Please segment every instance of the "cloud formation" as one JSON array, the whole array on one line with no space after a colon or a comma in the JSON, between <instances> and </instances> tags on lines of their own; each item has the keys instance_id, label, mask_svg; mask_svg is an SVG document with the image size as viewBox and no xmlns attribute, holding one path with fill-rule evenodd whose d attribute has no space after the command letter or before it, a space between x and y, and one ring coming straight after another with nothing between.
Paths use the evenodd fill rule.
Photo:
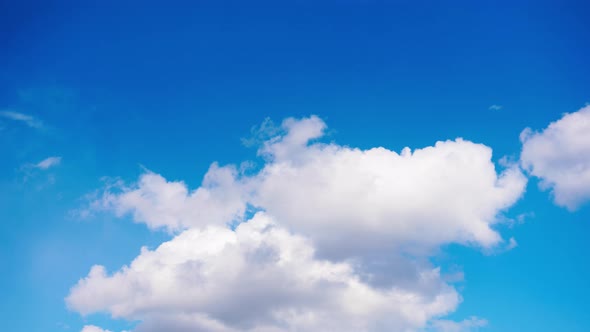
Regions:
<instances>
[{"instance_id":1,"label":"cloud formation","mask_svg":"<svg viewBox=\"0 0 590 332\"><path fill-rule=\"evenodd\" d=\"M111 332L113 331L103 329L97 326L91 325L86 325L82 328L81 332Z\"/></svg>"},{"instance_id":2,"label":"cloud formation","mask_svg":"<svg viewBox=\"0 0 590 332\"><path fill-rule=\"evenodd\" d=\"M139 330L157 331L148 325L164 322L188 320L193 329L212 331L347 331L406 330L424 326L430 317L446 314L455 308L459 301L457 292L441 280L438 269L422 271L419 280L423 287L411 289L400 287L376 288L363 281L350 264L314 259L314 250L308 239L290 233L278 225L265 213L259 212L249 221L238 226L235 231L219 226L188 230L153 251L145 249L129 266L109 277L102 266L94 266L88 276L73 288L67 300L69 305L83 314L105 310L114 316L142 320L147 317L150 323Z\"/></svg>"},{"instance_id":3,"label":"cloud formation","mask_svg":"<svg viewBox=\"0 0 590 332\"><path fill-rule=\"evenodd\" d=\"M550 123L548 127L538 132L527 127L521 134L522 149L521 156L521 165L531 174L541 179L541 188L551 190L555 203L570 210L574 210L590 199L590 106L587 106L574 113L566 114L557 121Z\"/></svg>"},{"instance_id":4,"label":"cloud formation","mask_svg":"<svg viewBox=\"0 0 590 332\"><path fill-rule=\"evenodd\" d=\"M45 159L34 165L34 167L42 170L46 170L52 167L56 166L60 164L62 158L60 157L52 156L54 157L49 157Z\"/></svg>"},{"instance_id":5,"label":"cloud formation","mask_svg":"<svg viewBox=\"0 0 590 332\"><path fill-rule=\"evenodd\" d=\"M252 199L253 205L261 207L293 229L313 238L321 248L333 253L350 251L375 250L407 245L415 249L426 249L453 242L491 247L502 240L491 227L497 220L498 213L513 204L523 192L527 180L515 164L497 175L490 148L461 139L437 142L434 146L412 151L407 147L399 154L381 147L363 150L332 144L307 144L309 140L320 137L325 126L320 119L312 117L301 121L288 120L284 126L288 133L267 142L259 152L269 161L254 180ZM354 242L342 242L346 238L355 238Z\"/></svg>"},{"instance_id":6,"label":"cloud formation","mask_svg":"<svg viewBox=\"0 0 590 332\"><path fill-rule=\"evenodd\" d=\"M487 326L488 322L484 319L479 318L475 317L470 318L460 322L456 322L447 320L439 320L434 322L433 325L434 330L440 332L462 332L475 331L479 330L479 328Z\"/></svg>"},{"instance_id":7,"label":"cloud formation","mask_svg":"<svg viewBox=\"0 0 590 332\"><path fill-rule=\"evenodd\" d=\"M305 119L288 119L262 143L258 153L266 162L256 174L247 175L236 167L213 164L198 189L191 192L183 182L169 182L160 175L149 172L142 175L136 184L110 186L89 204L91 209L111 211L118 215L130 214L134 220L154 229L164 228L177 236L152 251L145 249L131 264L112 274L97 264L72 290L67 299L69 307L83 314L106 311L116 317L142 321L137 331L362 331L415 331L429 326L442 331L450 326L470 327L468 323L446 324L438 319L456 309L461 295L441 276L440 269L429 262L428 257L443 245L453 243L491 248L504 241L492 227L501 220L502 213L517 201L524 191L527 179L514 164L497 173L489 147L460 139L438 142L433 146L412 151L407 147L399 154L381 147L365 150L317 142L327 128L323 120L313 116Z\"/></svg>"},{"instance_id":8,"label":"cloud formation","mask_svg":"<svg viewBox=\"0 0 590 332\"><path fill-rule=\"evenodd\" d=\"M45 128L44 127L43 122L40 120L30 115L29 115L23 113L12 111L0 111L0 117L2 117L15 121L21 122L32 128L39 129Z\"/></svg>"}]
</instances>

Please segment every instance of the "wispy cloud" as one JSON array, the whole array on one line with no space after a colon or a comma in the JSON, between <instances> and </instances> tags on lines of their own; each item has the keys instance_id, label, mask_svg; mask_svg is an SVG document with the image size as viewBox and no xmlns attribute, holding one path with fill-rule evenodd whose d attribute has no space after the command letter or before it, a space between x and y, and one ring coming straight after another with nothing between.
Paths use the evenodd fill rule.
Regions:
<instances>
[{"instance_id":1,"label":"wispy cloud","mask_svg":"<svg viewBox=\"0 0 590 332\"><path fill-rule=\"evenodd\" d=\"M511 250L517 247L518 245L517 241L512 237L511 237L508 242L507 246L506 247L506 251Z\"/></svg>"},{"instance_id":2,"label":"wispy cloud","mask_svg":"<svg viewBox=\"0 0 590 332\"><path fill-rule=\"evenodd\" d=\"M447 320L438 320L433 323L433 331L442 332L461 332L476 331L488 325L488 321L484 319L477 317L471 317L462 321L458 322Z\"/></svg>"},{"instance_id":3,"label":"wispy cloud","mask_svg":"<svg viewBox=\"0 0 590 332\"><path fill-rule=\"evenodd\" d=\"M503 106L495 104L491 105L488 109L493 111L497 111L502 109L503 107Z\"/></svg>"},{"instance_id":4,"label":"wispy cloud","mask_svg":"<svg viewBox=\"0 0 590 332\"><path fill-rule=\"evenodd\" d=\"M22 176L22 183L29 183L34 179L38 179L34 182L37 184L37 190L40 190L47 186L52 185L56 182L55 174L48 170L60 165L63 157L55 156L50 157L46 158L37 163L27 163L21 166L19 170Z\"/></svg>"},{"instance_id":5,"label":"wispy cloud","mask_svg":"<svg viewBox=\"0 0 590 332\"><path fill-rule=\"evenodd\" d=\"M62 157L53 156L49 157L34 165L34 167L42 170L46 170L52 167L59 165L61 162Z\"/></svg>"},{"instance_id":6,"label":"wispy cloud","mask_svg":"<svg viewBox=\"0 0 590 332\"><path fill-rule=\"evenodd\" d=\"M39 129L45 128L44 127L44 125L42 121L33 116L26 114L18 112L12 111L0 111L0 117L3 117L12 120L21 122L32 128Z\"/></svg>"}]
</instances>

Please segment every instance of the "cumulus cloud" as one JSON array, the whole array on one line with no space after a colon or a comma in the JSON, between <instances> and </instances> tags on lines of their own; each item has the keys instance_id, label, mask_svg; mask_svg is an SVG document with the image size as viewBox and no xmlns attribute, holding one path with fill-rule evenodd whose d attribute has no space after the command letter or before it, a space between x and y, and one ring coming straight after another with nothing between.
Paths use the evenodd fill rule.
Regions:
<instances>
[{"instance_id":1,"label":"cumulus cloud","mask_svg":"<svg viewBox=\"0 0 590 332\"><path fill-rule=\"evenodd\" d=\"M551 190L555 203L570 210L574 210L590 199L590 106L587 106L574 113L566 114L559 120L551 123L548 127L538 132L532 130L528 128L521 133L522 148L521 157L521 164L531 174L541 179L541 188Z\"/></svg>"},{"instance_id":2,"label":"cumulus cloud","mask_svg":"<svg viewBox=\"0 0 590 332\"><path fill-rule=\"evenodd\" d=\"M301 120L288 119L283 124L285 135L272 137L264 143L258 153L268 160L260 172L252 176L242 176L234 166L212 165L201 186L191 193L184 183L166 181L162 176L149 172L141 176L137 184L120 188L122 193L114 193L108 190L91 204L120 214L131 213L136 221L145 223L152 228L162 227L177 230L210 224L224 224L240 218L249 204L265 210L291 229L312 237L321 248L329 251L356 250L369 247L411 244L414 248L432 247L453 242L489 247L501 242L501 237L492 229L500 212L509 207L522 195L527 180L515 164L498 174L491 159L492 151L489 147L460 139L438 142L433 146L412 151L407 147L399 154L381 147L363 150L333 144L307 143L322 136L325 125L317 116ZM342 238L354 237L356 242L340 246Z\"/></svg>"},{"instance_id":3,"label":"cumulus cloud","mask_svg":"<svg viewBox=\"0 0 590 332\"><path fill-rule=\"evenodd\" d=\"M246 175L234 166L212 165L199 188L191 191L183 182L168 181L160 175L149 172L142 175L136 184L116 183L90 202L90 209L112 211L118 215L130 214L134 220L155 229L164 228L178 235L153 251L145 249L130 265L110 274L101 266L96 266L72 289L67 301L69 307L81 313L107 312L116 317L143 321L136 331L193 331L415 331L435 322L440 326L450 326L450 322L440 324L439 318L453 311L460 302L459 293L427 258L444 244L455 243L491 248L504 241L493 226L502 220L501 213L517 201L524 191L526 178L516 165L506 165L502 171L496 171L490 147L460 139L437 142L434 146L413 150L406 148L399 153L380 147L366 150L318 142L326 129L325 123L316 116L302 119L287 119L262 142L258 154L266 161L257 173Z\"/></svg>"},{"instance_id":4,"label":"cumulus cloud","mask_svg":"<svg viewBox=\"0 0 590 332\"><path fill-rule=\"evenodd\" d=\"M113 331L103 329L97 326L91 325L86 325L82 328L81 332L111 332Z\"/></svg>"},{"instance_id":5,"label":"cumulus cloud","mask_svg":"<svg viewBox=\"0 0 590 332\"><path fill-rule=\"evenodd\" d=\"M236 168L232 166L219 167L215 162L206 174L201 186L196 190L190 192L184 182L168 181L160 175L148 171L140 177L138 183L127 187L122 181L117 181L108 183L103 193L94 194L88 207L78 211L80 215L89 215L96 211L113 211L119 216L129 213L133 215L135 221L144 223L151 229L165 229L173 233L183 229L194 227L201 227L211 224L221 225L229 224L233 221L241 221L246 209L246 196L248 191L245 183L241 183L237 178L238 172Z\"/></svg>"},{"instance_id":6,"label":"cumulus cloud","mask_svg":"<svg viewBox=\"0 0 590 332\"><path fill-rule=\"evenodd\" d=\"M493 106L492 104L489 108L489 110L496 111L501 110L503 107L500 105L493 104Z\"/></svg>"},{"instance_id":7,"label":"cumulus cloud","mask_svg":"<svg viewBox=\"0 0 590 332\"><path fill-rule=\"evenodd\" d=\"M407 147L399 154L381 147L363 150L332 144L307 144L308 140L320 137L325 126L320 119L314 117L300 121L286 120L287 134L266 143L260 152L270 160L254 180L253 204L262 207L286 225L311 237L324 249L334 253L346 251L382 248L394 245L407 245L413 248L428 248L451 242L468 243L489 247L499 243L501 238L491 227L497 220L498 213L512 205L523 193L526 179L514 164L498 175L492 160L492 150L485 146L460 139L438 142L434 146L412 151ZM341 241L352 237L355 241Z\"/></svg>"},{"instance_id":8,"label":"cumulus cloud","mask_svg":"<svg viewBox=\"0 0 590 332\"><path fill-rule=\"evenodd\" d=\"M138 329L155 331L158 324L169 321L208 331L360 331L391 330L402 331L424 326L430 317L446 314L455 308L460 299L455 290L441 281L438 269L422 271L418 282L423 284L422 289L407 289L402 287L376 288L362 281L350 264L319 260L314 257L314 250L308 239L290 233L278 225L266 213L260 212L249 221L238 226L235 231L219 226L188 230L153 251L144 248L141 253L131 264L112 275L108 275L103 266L94 266L88 276L73 288L67 300L70 307L84 314L104 310L116 317L142 320L147 317L147 325Z\"/></svg>"},{"instance_id":9,"label":"cumulus cloud","mask_svg":"<svg viewBox=\"0 0 590 332\"><path fill-rule=\"evenodd\" d=\"M30 115L28 115L23 113L12 111L0 111L0 117L2 117L15 121L21 122L32 128L38 129L42 129L44 126L42 121Z\"/></svg>"}]
</instances>

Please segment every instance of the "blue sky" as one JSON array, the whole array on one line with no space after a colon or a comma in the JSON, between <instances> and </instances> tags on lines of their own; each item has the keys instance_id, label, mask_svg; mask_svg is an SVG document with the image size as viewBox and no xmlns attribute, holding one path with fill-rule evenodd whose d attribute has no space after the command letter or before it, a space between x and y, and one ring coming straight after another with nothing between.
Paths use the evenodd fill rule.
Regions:
<instances>
[{"instance_id":1,"label":"blue sky","mask_svg":"<svg viewBox=\"0 0 590 332\"><path fill-rule=\"evenodd\" d=\"M184 181L191 190L198 188L213 161L225 165L253 161L259 169L269 163L257 154L257 148L244 146L241 139L251 137L251 129L270 117L278 127L285 118L302 119L316 114L327 126L322 142L363 149L382 147L399 153L406 146L416 150L458 137L490 147L499 173L501 156L518 163L523 145L518 136L527 126L537 131L590 103L590 60L588 5L581 1L454 1L435 4L411 1L372 1L212 2L170 2L165 7L142 3L103 2L100 6L51 0L44 3L6 3L0 5L0 169L0 258L2 262L0 316L7 331L80 331L84 325L96 325L113 331L130 330L136 325L135 319L110 319L108 312L85 316L65 304L71 288L96 264L104 265L110 274L135 259L144 245L151 249L179 234L150 229L131 214L97 213L86 219L75 213L87 205L88 197L116 178L133 185L146 168L170 181ZM504 219L521 220L493 225L505 240L514 238L519 245L509 251L446 241L425 258L444 271L461 271L465 278L454 286L463 300L443 319L460 321L475 315L488 321L481 331L589 331L590 316L584 306L590 294L587 240L590 206L584 203L572 211L554 202L555 191L539 189L540 178L551 179L548 173L533 174L525 169L529 181L521 197L501 212ZM49 156L62 158L42 164ZM589 165L582 155L579 165Z\"/></svg>"}]
</instances>

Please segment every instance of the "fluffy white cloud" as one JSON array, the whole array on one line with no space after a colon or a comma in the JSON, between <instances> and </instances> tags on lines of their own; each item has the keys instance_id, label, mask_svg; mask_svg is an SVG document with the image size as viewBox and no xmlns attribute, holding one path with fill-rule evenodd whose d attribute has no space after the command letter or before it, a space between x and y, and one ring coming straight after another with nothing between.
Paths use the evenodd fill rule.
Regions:
<instances>
[{"instance_id":1,"label":"fluffy white cloud","mask_svg":"<svg viewBox=\"0 0 590 332\"><path fill-rule=\"evenodd\" d=\"M454 310L461 298L452 286L443 281L438 268L429 263L428 256L442 245L453 243L469 244L489 248L503 241L493 227L501 218L502 211L510 207L523 193L527 180L514 164L497 173L490 148L461 139L439 142L433 146L412 151L407 147L400 153L381 148L362 150L338 145L313 142L324 134L326 124L315 116L300 120L288 119L263 142L259 152L265 162L257 173L246 175L233 166L212 165L201 187L191 192L184 183L166 181L162 176L149 172L141 176L138 183L130 186L119 183L109 187L91 203L90 209L114 211L118 215L131 214L136 222L144 222L151 228L165 228L179 235L152 251L145 249L131 264L110 275L98 265L72 289L67 301L71 308L84 314L105 311L116 317L143 321L136 331L413 331L430 326L442 316ZM263 210L249 220L248 207ZM235 230L227 226L242 222ZM452 326L443 322L436 326Z\"/></svg>"},{"instance_id":2,"label":"fluffy white cloud","mask_svg":"<svg viewBox=\"0 0 590 332\"><path fill-rule=\"evenodd\" d=\"M81 332L111 332L110 330L106 330L101 328L97 326L91 325L87 325L82 328Z\"/></svg>"},{"instance_id":3,"label":"fluffy white cloud","mask_svg":"<svg viewBox=\"0 0 590 332\"><path fill-rule=\"evenodd\" d=\"M409 289L401 287L376 288L364 282L349 263L337 263L315 259L313 247L306 238L292 234L279 226L266 214L260 212L247 222L240 224L235 231L223 227L213 226L203 229L189 229L153 251L145 249L131 264L112 275L108 275L102 266L94 266L88 276L73 288L67 300L70 307L84 314L99 311L106 311L117 317L146 320L146 325L138 330L156 330L155 326L169 321L192 328L199 327L204 330L269 331L404 331L424 326L430 318L450 313L460 301L455 290L441 281L438 269L422 270L418 281L423 287Z\"/></svg>"},{"instance_id":4,"label":"fluffy white cloud","mask_svg":"<svg viewBox=\"0 0 590 332\"><path fill-rule=\"evenodd\" d=\"M412 151L407 147L399 154L381 147L363 150L331 144L307 144L309 140L321 136L324 125L320 119L314 117L297 122L289 119L284 125L287 134L266 143L260 152L270 160L255 180L252 202L278 218L282 223L313 238L320 247L334 254L351 251L406 245L414 250L434 247L450 242L472 243L488 247L496 244L502 239L491 227L497 220L498 213L510 206L522 195L527 180L515 164L498 175L492 160L492 150L483 145L461 140L438 142L434 146Z\"/></svg>"},{"instance_id":5,"label":"fluffy white cloud","mask_svg":"<svg viewBox=\"0 0 590 332\"><path fill-rule=\"evenodd\" d=\"M521 159L522 166L535 176L541 178L541 187L545 189L551 189L556 204L573 210L590 199L590 106L586 106L575 113L565 114L559 121L553 122L546 128L539 132L535 132L528 128L521 133L522 148Z\"/></svg>"},{"instance_id":6,"label":"fluffy white cloud","mask_svg":"<svg viewBox=\"0 0 590 332\"><path fill-rule=\"evenodd\" d=\"M145 223L152 229L164 228L172 232L193 227L200 227L213 224L222 225L241 220L246 210L246 195L248 191L245 185L236 179L237 171L233 166L220 167L213 163L205 177L201 187L191 193L184 182L169 182L160 175L150 172L143 174L136 185L126 186L120 181L109 184L104 192L97 198L91 201L90 206L86 209L79 211L82 216L87 215L96 210L113 210L119 217L130 212L133 216L135 221Z\"/></svg>"},{"instance_id":7,"label":"fluffy white cloud","mask_svg":"<svg viewBox=\"0 0 590 332\"><path fill-rule=\"evenodd\" d=\"M267 211L291 229L312 237L321 250L340 252L346 249L354 251L404 245L409 245L414 249L432 248L450 242L469 243L489 247L502 240L492 227L501 211L511 206L522 194L527 180L515 164L498 174L491 159L493 153L489 147L462 140L438 142L434 146L412 151L406 147L400 154L383 148L363 150L333 144L307 143L311 140L322 136L325 125L317 116L301 120L288 119L283 123L284 135L275 136L264 143L259 153L268 161L259 173L248 177L240 174L235 167L212 165L200 188L191 193L183 182L168 182L161 175L145 173L136 185L122 188L122 193L107 192L92 205L116 211L120 215L131 212L137 222L144 222L151 228L165 227L173 231L211 224L223 225L241 219L249 204ZM354 242L341 240L354 237Z\"/></svg>"}]
</instances>

